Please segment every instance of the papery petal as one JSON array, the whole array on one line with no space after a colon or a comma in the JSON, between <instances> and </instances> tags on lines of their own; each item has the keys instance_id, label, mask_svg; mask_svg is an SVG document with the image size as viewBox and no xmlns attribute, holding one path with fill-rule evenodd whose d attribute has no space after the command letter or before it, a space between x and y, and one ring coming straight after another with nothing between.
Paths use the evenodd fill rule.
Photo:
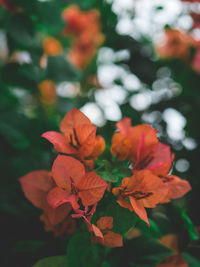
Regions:
<instances>
[{"instance_id":1,"label":"papery petal","mask_svg":"<svg viewBox=\"0 0 200 267\"><path fill-rule=\"evenodd\" d=\"M155 267L189 267L187 263L185 261L181 255L182 254L176 254L178 255L173 255L169 257L162 262L158 265Z\"/></svg>"},{"instance_id":2,"label":"papery petal","mask_svg":"<svg viewBox=\"0 0 200 267\"><path fill-rule=\"evenodd\" d=\"M93 224L91 226L91 230L94 234L94 236L92 236L92 242L95 243L99 243L103 244L104 240L104 237L101 231L98 227Z\"/></svg>"},{"instance_id":3,"label":"papery petal","mask_svg":"<svg viewBox=\"0 0 200 267\"><path fill-rule=\"evenodd\" d=\"M44 209L45 213L47 216L51 225L55 226L56 225L63 221L68 215L71 212L72 208L70 204L69 203L65 203L55 208L50 207L52 206L46 205L48 206Z\"/></svg>"},{"instance_id":4,"label":"papery petal","mask_svg":"<svg viewBox=\"0 0 200 267\"><path fill-rule=\"evenodd\" d=\"M159 241L165 246L177 253L179 253L178 240L178 239L177 235L173 234L166 234L168 235L164 235L162 238L161 237Z\"/></svg>"},{"instance_id":5,"label":"papery petal","mask_svg":"<svg viewBox=\"0 0 200 267\"><path fill-rule=\"evenodd\" d=\"M95 143L96 135L96 127L92 125L85 124L85 125L78 126L76 129L77 137L81 145L79 149L79 154L81 158L84 158L90 156L91 153L93 152Z\"/></svg>"},{"instance_id":6,"label":"papery petal","mask_svg":"<svg viewBox=\"0 0 200 267\"><path fill-rule=\"evenodd\" d=\"M129 197L132 207L135 212L142 220L146 222L148 226L150 226L147 215L147 213L144 207L142 202L139 200L135 200L135 198L131 197Z\"/></svg>"},{"instance_id":7,"label":"papery petal","mask_svg":"<svg viewBox=\"0 0 200 267\"><path fill-rule=\"evenodd\" d=\"M129 156L131 149L132 145L131 143L131 139L127 137L125 137L120 133L115 133L112 138L111 151L114 156L120 160L124 160Z\"/></svg>"},{"instance_id":8,"label":"papery petal","mask_svg":"<svg viewBox=\"0 0 200 267\"><path fill-rule=\"evenodd\" d=\"M104 245L112 248L115 247L122 247L123 245L123 239L121 234L115 233L111 231L108 231L104 236Z\"/></svg>"},{"instance_id":9,"label":"papery petal","mask_svg":"<svg viewBox=\"0 0 200 267\"><path fill-rule=\"evenodd\" d=\"M133 211L133 209L130 203L126 200L120 196L119 195L117 202L121 207L129 209L131 211Z\"/></svg>"},{"instance_id":10,"label":"papery petal","mask_svg":"<svg viewBox=\"0 0 200 267\"><path fill-rule=\"evenodd\" d=\"M168 186L169 190L169 192L167 196L170 199L180 198L182 197L192 189L188 181L179 178L179 177L172 175L167 175L166 177L170 179L169 182L164 183Z\"/></svg>"},{"instance_id":11,"label":"papery petal","mask_svg":"<svg viewBox=\"0 0 200 267\"><path fill-rule=\"evenodd\" d=\"M89 206L93 205L99 201L103 196L104 193L107 186L107 183L100 177L94 172L88 172L80 181L77 185L78 190L79 188L79 192L78 194L81 199L84 206Z\"/></svg>"},{"instance_id":12,"label":"papery petal","mask_svg":"<svg viewBox=\"0 0 200 267\"><path fill-rule=\"evenodd\" d=\"M58 187L56 187L49 191L49 192L47 196L47 201L50 206L55 209L56 208L65 203L67 203L69 202L72 206L73 209L78 209L79 207L77 200L77 197L69 192Z\"/></svg>"},{"instance_id":13,"label":"papery petal","mask_svg":"<svg viewBox=\"0 0 200 267\"><path fill-rule=\"evenodd\" d=\"M35 171L31 172L24 176L19 179L20 183L21 183L22 189L25 195L31 203L35 206L39 208L44 208L46 205L46 196L49 190L53 188L55 184L53 180L47 171L43 170L38 170L40 171Z\"/></svg>"},{"instance_id":14,"label":"papery petal","mask_svg":"<svg viewBox=\"0 0 200 267\"><path fill-rule=\"evenodd\" d=\"M160 142L159 141L156 145L155 149L154 156L153 160L148 164L146 168L151 170L154 174L159 175L167 175L170 170L171 169L174 158L174 154L171 153L171 151L170 146L163 144Z\"/></svg>"},{"instance_id":15,"label":"papery petal","mask_svg":"<svg viewBox=\"0 0 200 267\"><path fill-rule=\"evenodd\" d=\"M109 230L113 228L113 217L101 217L97 222L97 227L102 231Z\"/></svg>"},{"instance_id":16,"label":"papery petal","mask_svg":"<svg viewBox=\"0 0 200 267\"><path fill-rule=\"evenodd\" d=\"M91 156L95 158L102 154L104 152L105 148L105 141L103 137L99 135L97 136L96 137L93 151Z\"/></svg>"},{"instance_id":17,"label":"papery petal","mask_svg":"<svg viewBox=\"0 0 200 267\"><path fill-rule=\"evenodd\" d=\"M54 145L55 150L61 153L70 154L75 154L77 153L76 149L75 149L68 144L65 136L64 135L57 132L51 131L50 131L42 134L42 137L46 139Z\"/></svg>"},{"instance_id":18,"label":"papery petal","mask_svg":"<svg viewBox=\"0 0 200 267\"><path fill-rule=\"evenodd\" d=\"M77 128L75 127L85 124L91 124L90 120L85 116L82 112L75 108L73 108L66 114L62 121L60 125L60 131L68 135L70 133L73 131L73 128Z\"/></svg>"},{"instance_id":19,"label":"papery petal","mask_svg":"<svg viewBox=\"0 0 200 267\"><path fill-rule=\"evenodd\" d=\"M130 128L131 128L131 119L126 117L123 118L123 119L116 124L116 126L122 135L127 136L128 136Z\"/></svg>"},{"instance_id":20,"label":"papery petal","mask_svg":"<svg viewBox=\"0 0 200 267\"><path fill-rule=\"evenodd\" d=\"M143 149L141 152L141 158L144 152L145 154L147 149L148 150L150 146L157 143L158 141L158 139L156 135L157 131L147 124L142 124L137 126L131 127L131 129L129 134L129 138L130 136L132 142L131 143L132 147L131 145L130 160L134 162L135 162L137 158L137 153L138 147L140 143L140 138L141 140L142 135L144 135L144 142Z\"/></svg>"},{"instance_id":21,"label":"papery petal","mask_svg":"<svg viewBox=\"0 0 200 267\"><path fill-rule=\"evenodd\" d=\"M52 168L52 172L53 178L58 186L70 192L71 190L71 185L72 179L75 184L79 182L82 177L83 177L85 173L85 169L83 164L79 161L69 156L58 155L53 164Z\"/></svg>"}]
</instances>

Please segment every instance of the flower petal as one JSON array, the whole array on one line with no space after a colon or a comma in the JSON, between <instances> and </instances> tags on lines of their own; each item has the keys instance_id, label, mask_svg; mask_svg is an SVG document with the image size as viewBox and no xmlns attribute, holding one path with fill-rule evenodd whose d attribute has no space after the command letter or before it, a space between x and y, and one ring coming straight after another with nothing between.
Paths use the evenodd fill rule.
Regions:
<instances>
[{"instance_id":1,"label":"flower petal","mask_svg":"<svg viewBox=\"0 0 200 267\"><path fill-rule=\"evenodd\" d=\"M58 156L55 160L52 167L52 172L53 178L58 186L70 192L71 190L71 185L72 179L75 184L79 182L84 175L85 173L85 169L83 164L79 161L74 158L70 157L71 156L58 155Z\"/></svg>"},{"instance_id":2,"label":"flower petal","mask_svg":"<svg viewBox=\"0 0 200 267\"><path fill-rule=\"evenodd\" d=\"M123 119L116 124L116 126L122 135L127 136L128 136L130 128L131 128L131 119L126 117L123 118Z\"/></svg>"},{"instance_id":3,"label":"flower petal","mask_svg":"<svg viewBox=\"0 0 200 267\"><path fill-rule=\"evenodd\" d=\"M172 175L167 175L167 178L170 178L170 181L165 183L169 188L169 192L167 196L170 199L180 198L182 197L191 190L191 187L188 181L180 179L179 177Z\"/></svg>"},{"instance_id":4,"label":"flower petal","mask_svg":"<svg viewBox=\"0 0 200 267\"><path fill-rule=\"evenodd\" d=\"M90 120L85 116L82 112L75 108L73 108L66 114L62 121L60 125L60 131L68 135L70 133L74 130L72 129L83 124L91 124Z\"/></svg>"},{"instance_id":5,"label":"flower petal","mask_svg":"<svg viewBox=\"0 0 200 267\"><path fill-rule=\"evenodd\" d=\"M65 203L69 202L72 206L73 209L78 209L79 207L77 200L77 197L74 195L73 195L65 190L62 189L58 187L56 187L51 190L51 192L50 190L47 196L47 201L50 206L55 209L56 208Z\"/></svg>"},{"instance_id":6,"label":"flower petal","mask_svg":"<svg viewBox=\"0 0 200 267\"><path fill-rule=\"evenodd\" d=\"M109 230L113 228L113 217L101 217L97 222L97 227L102 231Z\"/></svg>"},{"instance_id":7,"label":"flower petal","mask_svg":"<svg viewBox=\"0 0 200 267\"><path fill-rule=\"evenodd\" d=\"M44 210L49 220L52 225L56 225L63 221L65 219L72 209L71 205L69 203L65 203L56 208L52 208L52 207L48 205Z\"/></svg>"},{"instance_id":8,"label":"flower petal","mask_svg":"<svg viewBox=\"0 0 200 267\"><path fill-rule=\"evenodd\" d=\"M121 133L115 133L112 138L112 140L111 151L114 156L120 160L124 160L128 157L131 150L131 139L122 135Z\"/></svg>"},{"instance_id":9,"label":"flower petal","mask_svg":"<svg viewBox=\"0 0 200 267\"><path fill-rule=\"evenodd\" d=\"M67 143L66 137L64 135L57 132L51 131L49 131L42 134L42 137L46 139L54 145L55 150L61 153L70 154L76 154L77 151Z\"/></svg>"},{"instance_id":10,"label":"flower petal","mask_svg":"<svg viewBox=\"0 0 200 267\"><path fill-rule=\"evenodd\" d=\"M40 171L35 171L31 172L24 176L19 179L20 182L24 193L28 200L35 206L39 208L43 208L46 207L47 202L46 201L46 196L49 190L53 188L55 184L53 180L47 171L43 170L38 170Z\"/></svg>"},{"instance_id":11,"label":"flower petal","mask_svg":"<svg viewBox=\"0 0 200 267\"><path fill-rule=\"evenodd\" d=\"M81 199L84 206L88 206L93 205L99 201L103 196L104 193L107 186L107 183L100 177L94 172L88 172L80 181L77 185L78 190L79 188L79 192L78 194Z\"/></svg>"},{"instance_id":12,"label":"flower petal","mask_svg":"<svg viewBox=\"0 0 200 267\"><path fill-rule=\"evenodd\" d=\"M136 199L130 196L129 198L134 211L135 211L135 212L142 220L146 222L148 226L150 226L147 215L147 213L144 207L142 202L139 200L134 200Z\"/></svg>"},{"instance_id":13,"label":"flower petal","mask_svg":"<svg viewBox=\"0 0 200 267\"><path fill-rule=\"evenodd\" d=\"M115 233L111 231L108 231L104 236L104 245L112 248L115 247L122 247L123 245L123 239L121 234Z\"/></svg>"}]
</instances>

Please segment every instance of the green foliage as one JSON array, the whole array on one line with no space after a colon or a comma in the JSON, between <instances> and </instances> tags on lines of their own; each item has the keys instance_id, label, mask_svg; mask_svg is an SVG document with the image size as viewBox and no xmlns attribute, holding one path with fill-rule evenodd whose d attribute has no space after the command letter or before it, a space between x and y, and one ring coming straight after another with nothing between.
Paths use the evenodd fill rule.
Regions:
<instances>
[{"instance_id":1,"label":"green foliage","mask_svg":"<svg viewBox=\"0 0 200 267\"><path fill-rule=\"evenodd\" d=\"M40 260L35 264L31 267L65 267L65 266L67 267L68 265L66 260L66 256L65 255L61 256L63 255L60 256L56 256L44 258Z\"/></svg>"},{"instance_id":2,"label":"green foliage","mask_svg":"<svg viewBox=\"0 0 200 267\"><path fill-rule=\"evenodd\" d=\"M70 267L87 267L100 266L100 262L101 260L99 252L99 247L95 245L91 244L89 233L76 233L71 239L68 246L67 251L67 266Z\"/></svg>"}]
</instances>

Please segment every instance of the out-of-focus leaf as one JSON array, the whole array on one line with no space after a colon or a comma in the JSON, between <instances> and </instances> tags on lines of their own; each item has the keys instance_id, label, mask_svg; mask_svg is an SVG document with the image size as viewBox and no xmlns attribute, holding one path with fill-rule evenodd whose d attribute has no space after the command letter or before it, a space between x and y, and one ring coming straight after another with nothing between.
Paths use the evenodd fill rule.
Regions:
<instances>
[{"instance_id":1,"label":"out-of-focus leaf","mask_svg":"<svg viewBox=\"0 0 200 267\"><path fill-rule=\"evenodd\" d=\"M35 264L31 267L67 267L68 265L66 260L66 256L65 255L61 255L59 256L47 257L40 260Z\"/></svg>"},{"instance_id":2,"label":"out-of-focus leaf","mask_svg":"<svg viewBox=\"0 0 200 267\"><path fill-rule=\"evenodd\" d=\"M54 56L48 58L47 73L48 78L56 82L69 81L77 81L80 77L80 72L69 63L66 59L61 56Z\"/></svg>"},{"instance_id":3,"label":"out-of-focus leaf","mask_svg":"<svg viewBox=\"0 0 200 267\"><path fill-rule=\"evenodd\" d=\"M92 245L89 233L78 233L73 236L68 245L67 252L67 266L70 267L89 267L100 266L100 259L98 251L98 247L96 245Z\"/></svg>"},{"instance_id":4,"label":"out-of-focus leaf","mask_svg":"<svg viewBox=\"0 0 200 267\"><path fill-rule=\"evenodd\" d=\"M38 82L39 82L45 79L46 72L45 71L45 70L36 65L32 64L24 64L19 68L19 72L27 78L33 81Z\"/></svg>"},{"instance_id":5,"label":"out-of-focus leaf","mask_svg":"<svg viewBox=\"0 0 200 267\"><path fill-rule=\"evenodd\" d=\"M7 25L6 29L8 34L12 37L12 39L23 47L30 47L34 45L34 28L33 24L31 20L26 14L22 13L17 13L12 16L11 17L8 22Z\"/></svg>"},{"instance_id":6,"label":"out-of-focus leaf","mask_svg":"<svg viewBox=\"0 0 200 267\"><path fill-rule=\"evenodd\" d=\"M118 177L115 175L109 172L103 171L97 171L98 175L103 179L106 181L113 183L117 182L118 181Z\"/></svg>"},{"instance_id":7,"label":"out-of-focus leaf","mask_svg":"<svg viewBox=\"0 0 200 267\"><path fill-rule=\"evenodd\" d=\"M188 253L184 252L183 254L182 252L182 255L185 260L188 264L189 267L199 267L200 265L200 260L198 260L194 257L192 256Z\"/></svg>"}]
</instances>

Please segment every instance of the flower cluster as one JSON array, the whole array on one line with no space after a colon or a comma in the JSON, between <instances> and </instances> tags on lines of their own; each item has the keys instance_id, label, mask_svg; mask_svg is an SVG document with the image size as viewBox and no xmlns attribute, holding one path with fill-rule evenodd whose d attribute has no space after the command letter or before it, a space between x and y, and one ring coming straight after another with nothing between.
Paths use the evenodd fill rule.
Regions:
<instances>
[{"instance_id":1,"label":"flower cluster","mask_svg":"<svg viewBox=\"0 0 200 267\"><path fill-rule=\"evenodd\" d=\"M185 31L176 29L169 29L169 28L165 30L164 40L160 42L162 43L158 45L157 45L155 49L160 58L167 59L178 58L183 60L189 63L196 72L200 72L200 46L199 41L194 38L191 34ZM197 26L197 22L193 22L196 24Z\"/></svg>"},{"instance_id":2,"label":"flower cluster","mask_svg":"<svg viewBox=\"0 0 200 267\"><path fill-rule=\"evenodd\" d=\"M128 160L128 164L127 168L131 169L132 173L131 177L124 177L120 182L113 187L97 174L94 168L96 159L102 154L105 148L105 142L103 137L96 135L96 128L84 114L75 108L66 114L60 125L60 129L61 133L55 132L45 132L42 136L52 143L56 151L60 153L54 161L50 172L44 170L34 171L20 178L20 182L25 196L31 201L34 206L43 210L43 213L40 218L45 224L45 230L54 232L56 236L66 233L72 234L76 227L76 220L80 219L85 222L88 230L91 235L92 242L99 243L109 247L121 247L123 243L121 234L111 231L115 223L112 216L96 216L98 219L95 224L91 221L94 213L98 213L96 210L99 202L105 194L109 195L110 193L115 195L120 206L129 209L129 212L134 212L149 225L147 214L145 208L154 208L156 204L168 202L172 199L181 197L191 189L188 182L173 175L169 174L174 158L169 146L160 143L156 135L156 131L150 126L145 124L132 127L130 119L126 117L117 123L118 132L114 133L112 140L111 151L113 155L121 161Z\"/></svg>"},{"instance_id":3,"label":"flower cluster","mask_svg":"<svg viewBox=\"0 0 200 267\"><path fill-rule=\"evenodd\" d=\"M104 41L104 37L101 32L101 27L99 21L99 14L97 10L92 10L85 12L81 11L78 6L73 5L64 10L63 14L63 18L66 22L66 26L64 31L64 35L71 36L73 37L73 41L72 46L69 51L68 56L71 62L78 68L82 69L86 67L89 63L92 58L95 54L97 49L102 43Z\"/></svg>"},{"instance_id":4,"label":"flower cluster","mask_svg":"<svg viewBox=\"0 0 200 267\"><path fill-rule=\"evenodd\" d=\"M149 125L145 124L133 127L131 125L131 121L129 118L125 118L116 124L119 131L113 135L111 150L114 156L121 160L128 159L133 164L132 168L133 176L123 179L121 184L118 188L113 188L113 192L118 198L118 203L123 207L127 208L131 211L135 211L142 220L149 224L145 207L150 208L154 208L159 203L164 203L168 202L172 199L179 198L186 194L191 188L188 182L173 175L169 174L174 158L174 154L171 153L169 146L164 144L159 141L156 135L156 131Z\"/></svg>"}]
</instances>

